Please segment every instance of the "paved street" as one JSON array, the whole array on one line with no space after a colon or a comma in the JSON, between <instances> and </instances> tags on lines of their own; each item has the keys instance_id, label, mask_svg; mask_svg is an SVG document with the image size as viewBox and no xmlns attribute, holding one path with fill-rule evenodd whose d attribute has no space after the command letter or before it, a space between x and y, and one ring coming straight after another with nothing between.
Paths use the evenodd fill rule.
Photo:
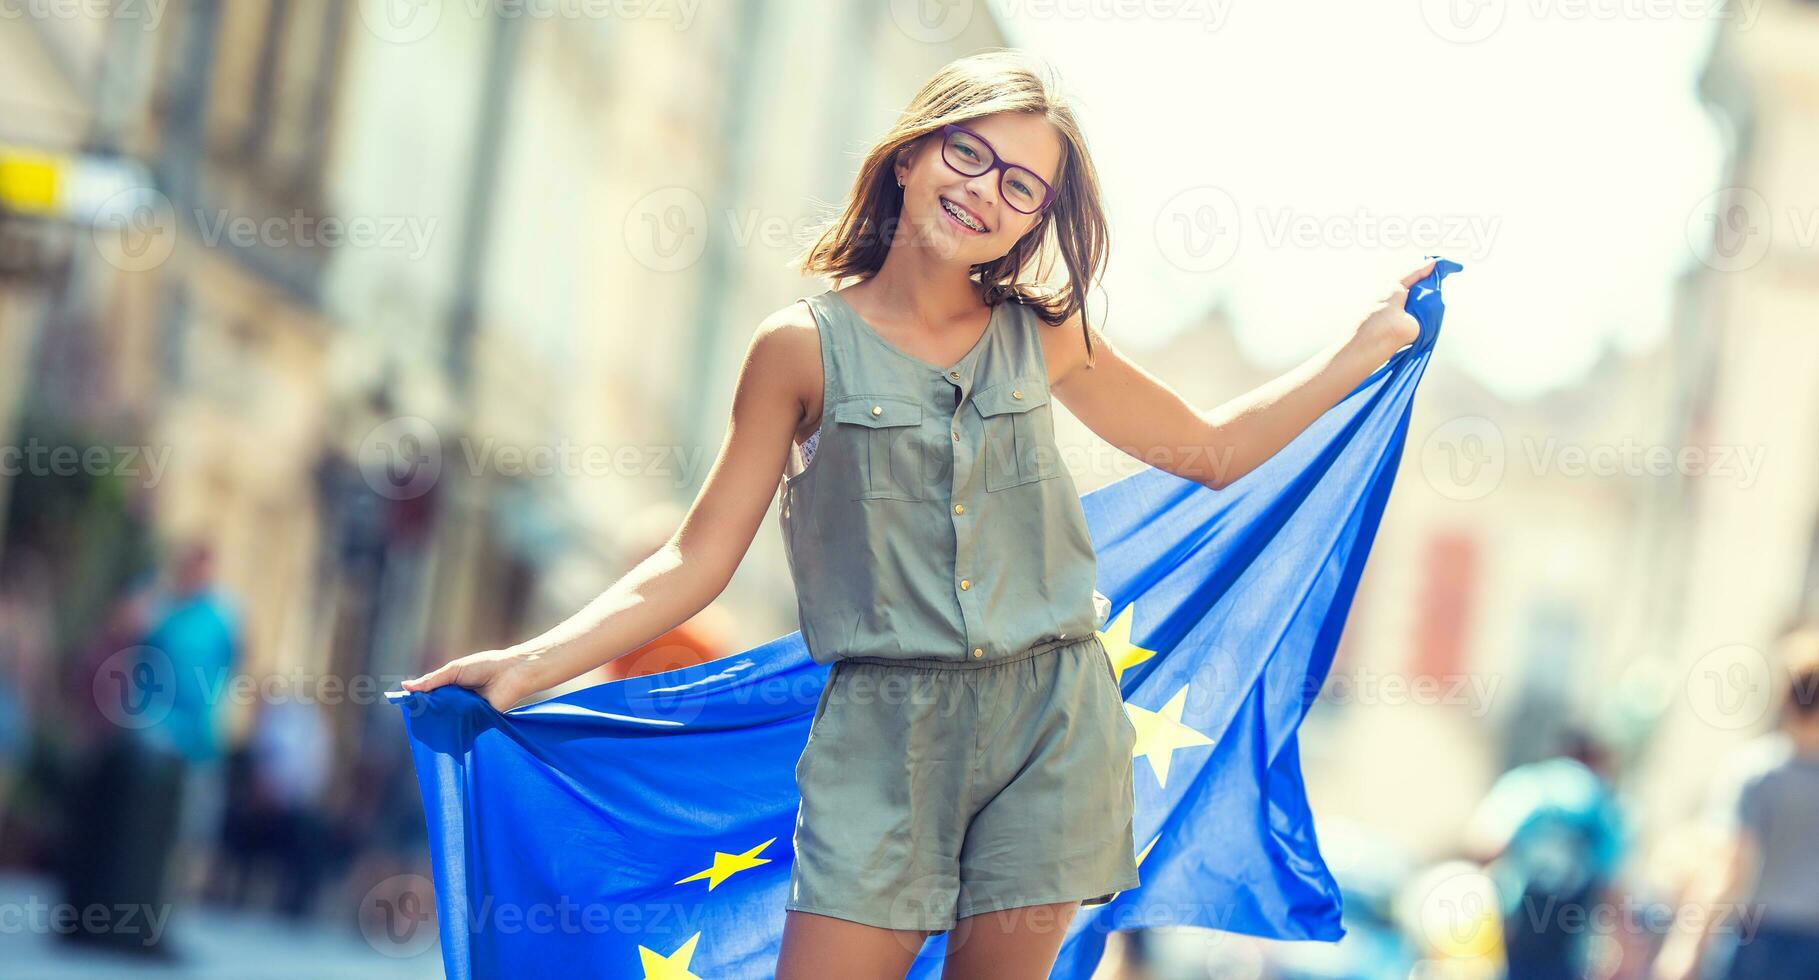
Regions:
<instances>
[{"instance_id":1,"label":"paved street","mask_svg":"<svg viewBox=\"0 0 1819 980\"><path fill-rule=\"evenodd\" d=\"M385 956L366 943L352 921L340 930L316 926L298 929L265 916L201 908L180 908L162 925L179 956L175 962L159 963L73 946L49 933L50 909L60 898L54 884L47 879L0 873L0 974L12 980L110 980L121 977L161 977L208 980L434 980L443 976L439 951L435 946L404 959Z\"/></svg>"}]
</instances>

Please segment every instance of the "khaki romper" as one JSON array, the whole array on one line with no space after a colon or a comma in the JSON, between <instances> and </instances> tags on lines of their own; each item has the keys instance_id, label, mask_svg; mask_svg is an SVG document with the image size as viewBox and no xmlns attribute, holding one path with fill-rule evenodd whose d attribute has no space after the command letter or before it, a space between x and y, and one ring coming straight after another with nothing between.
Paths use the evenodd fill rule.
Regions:
<instances>
[{"instance_id":1,"label":"khaki romper","mask_svg":"<svg viewBox=\"0 0 1819 980\"><path fill-rule=\"evenodd\" d=\"M1133 749L1137 738L1097 629L1096 563L1077 489L1058 456L1037 315L1014 298L1000 303L976 346L953 366L932 365L889 344L835 291L804 297L817 322L823 371L823 417L813 458L781 483L781 521L805 642L813 661L831 665L796 772L800 795L788 907L893 929L945 931L960 917L1006 908L1077 900L1096 905L1139 883L1133 852Z\"/></svg>"}]
</instances>

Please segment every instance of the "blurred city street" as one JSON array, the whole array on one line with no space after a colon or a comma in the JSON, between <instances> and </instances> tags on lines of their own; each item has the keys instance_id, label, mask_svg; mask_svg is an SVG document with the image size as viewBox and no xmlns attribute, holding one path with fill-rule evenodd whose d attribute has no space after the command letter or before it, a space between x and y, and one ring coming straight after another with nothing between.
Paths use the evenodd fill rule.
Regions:
<instances>
[{"instance_id":1,"label":"blurred city street","mask_svg":"<svg viewBox=\"0 0 1819 980\"><path fill-rule=\"evenodd\" d=\"M374 948L363 940L353 922L287 925L257 914L210 908L183 908L170 918L170 936L173 960L165 961L130 954L72 947L45 930L30 926L22 912L44 904L56 889L48 879L8 874L0 876L0 907L8 910L12 920L0 925L0 974L11 980L109 980L132 977L214 980L426 980L444 976L439 951L435 946L399 959L374 955Z\"/></svg>"},{"instance_id":2,"label":"blurred city street","mask_svg":"<svg viewBox=\"0 0 1819 980\"><path fill-rule=\"evenodd\" d=\"M1085 293L1088 322L1207 419L1340 339L1411 257L1444 254L1466 267L1446 283L1447 323L1413 400L1394 485L1344 619L1319 630L1337 649L1287 748L1345 906L1343 943L1270 942L1206 927L1134 926L1099 980L1712 979L1819 976L1819 899L1819 136L1819 3L1142 3L855 0L651 4L549 0L0 0L0 978L426 978L443 976L433 923L432 839L403 718L383 692L454 659L519 645L582 609L672 542L730 436L736 383L767 317L832 285L796 266L847 200L904 189L859 162L943 65L994 48L1040 52L1069 80L1094 166L1070 170L1113 255ZM539 695L704 664L800 628L773 477L801 476L807 434L777 422L770 472L744 490L754 533L686 620ZM1069 412L1058 384L1051 416L1066 475L1088 492L1150 466ZM107 914L80 926L81 946L53 936L55 909L174 909L156 942ZM1020 283L1046 287L1076 271L1049 240ZM1209 750L1218 734L1183 730L1174 701L1169 753ZM1018 387L998 415L1031 408Z\"/></svg>"}]
</instances>

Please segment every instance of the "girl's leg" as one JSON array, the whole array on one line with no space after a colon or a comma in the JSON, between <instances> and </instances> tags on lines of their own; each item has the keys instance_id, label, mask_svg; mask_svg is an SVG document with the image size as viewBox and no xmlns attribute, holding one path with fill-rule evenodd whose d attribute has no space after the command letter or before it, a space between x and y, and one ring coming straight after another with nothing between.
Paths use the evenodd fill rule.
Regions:
<instances>
[{"instance_id":1,"label":"girl's leg","mask_svg":"<svg viewBox=\"0 0 1819 980\"><path fill-rule=\"evenodd\" d=\"M1049 976L1072 917L1079 907L1078 901L1004 909L960 918L948 938L948 952L944 961L943 980L1043 980Z\"/></svg>"},{"instance_id":2,"label":"girl's leg","mask_svg":"<svg viewBox=\"0 0 1819 980\"><path fill-rule=\"evenodd\" d=\"M786 920L775 976L777 980L820 980L835 976L857 980L902 980L926 941L928 932L879 928L840 918L791 909L786 911Z\"/></svg>"}]
</instances>

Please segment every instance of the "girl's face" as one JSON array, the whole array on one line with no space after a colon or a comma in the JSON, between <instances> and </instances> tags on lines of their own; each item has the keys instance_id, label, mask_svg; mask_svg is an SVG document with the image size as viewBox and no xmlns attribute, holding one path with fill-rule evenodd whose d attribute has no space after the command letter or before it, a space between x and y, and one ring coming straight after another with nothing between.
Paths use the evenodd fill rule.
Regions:
<instances>
[{"instance_id":1,"label":"girl's face","mask_svg":"<svg viewBox=\"0 0 1819 980\"><path fill-rule=\"evenodd\" d=\"M992 169L971 178L951 167L944 159L944 137L938 132L927 137L906 157L899 157L895 170L904 184L902 220L919 243L936 248L944 258L971 266L989 262L1004 256L1042 217L1042 211L1027 215L1006 203L1000 190L1001 169ZM1000 161L1024 167L1054 186L1063 152L1060 134L1039 114L1000 113L965 122L964 127L983 138Z\"/></svg>"}]
</instances>

